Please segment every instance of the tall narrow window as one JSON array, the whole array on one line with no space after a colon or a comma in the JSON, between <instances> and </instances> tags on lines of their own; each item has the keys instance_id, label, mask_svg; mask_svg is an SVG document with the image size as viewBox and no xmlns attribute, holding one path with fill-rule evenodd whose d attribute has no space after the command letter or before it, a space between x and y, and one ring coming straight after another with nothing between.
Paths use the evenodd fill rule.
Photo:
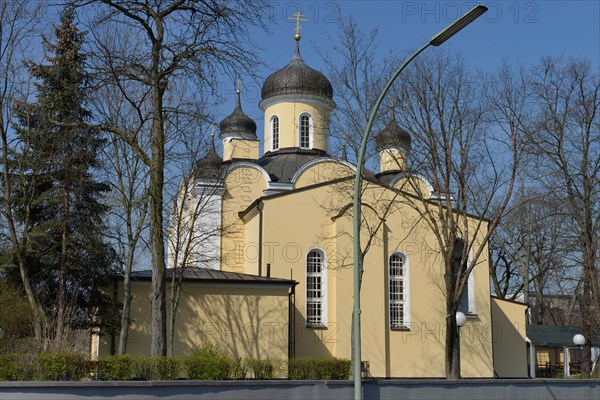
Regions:
<instances>
[{"instance_id":1,"label":"tall narrow window","mask_svg":"<svg viewBox=\"0 0 600 400\"><path fill-rule=\"evenodd\" d=\"M390 329L408 328L409 324L409 310L408 287L407 280L407 260L405 255L401 253L395 253L390 256L388 268L389 274L389 313Z\"/></svg>"},{"instance_id":2,"label":"tall narrow window","mask_svg":"<svg viewBox=\"0 0 600 400\"><path fill-rule=\"evenodd\" d=\"M275 115L271 120L272 145L272 150L278 150L279 148L279 118Z\"/></svg>"},{"instance_id":3,"label":"tall narrow window","mask_svg":"<svg viewBox=\"0 0 600 400\"><path fill-rule=\"evenodd\" d=\"M299 144L301 148L310 148L310 137L311 123L309 115L304 114L300 116L299 132L300 136L299 140Z\"/></svg>"},{"instance_id":4,"label":"tall narrow window","mask_svg":"<svg viewBox=\"0 0 600 400\"><path fill-rule=\"evenodd\" d=\"M313 249L307 253L306 272L306 326L324 326L326 323L326 282L324 252L318 249Z\"/></svg>"},{"instance_id":5,"label":"tall narrow window","mask_svg":"<svg viewBox=\"0 0 600 400\"><path fill-rule=\"evenodd\" d=\"M465 285L459 299L458 311L460 311L466 314L474 314L475 312L474 307L473 274L470 274L466 279ZM457 239L454 250L453 265L452 264L454 276L460 271L462 282L465 278L467 272L461 267L463 254L465 245L465 241L462 239ZM467 267L468 269L468 262Z\"/></svg>"}]
</instances>

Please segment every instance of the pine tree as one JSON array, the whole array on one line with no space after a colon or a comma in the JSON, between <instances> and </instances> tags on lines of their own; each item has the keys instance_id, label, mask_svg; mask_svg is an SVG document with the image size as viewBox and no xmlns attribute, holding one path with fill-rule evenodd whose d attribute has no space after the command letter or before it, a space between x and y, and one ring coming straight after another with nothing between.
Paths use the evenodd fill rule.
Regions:
<instances>
[{"instance_id":1,"label":"pine tree","mask_svg":"<svg viewBox=\"0 0 600 400\"><path fill-rule=\"evenodd\" d=\"M98 152L103 144L102 136L88 125L91 115L85 107L85 101L88 90L88 76L85 70L85 58L81 51L83 39L74 22L75 13L73 7L67 7L62 13L60 26L55 29L56 43L44 42L50 64L30 65L31 75L38 80L36 102L17 104L16 111L18 123L15 130L22 144L20 159L25 161L26 184L20 190L33 190L33 202L20 207L31 206L30 244L27 250L28 263L38 296L42 301L52 321L49 332L56 347L61 345L68 326L90 323L89 313L95 286L99 278L106 277L112 264L114 253L103 237L103 218L107 211L100 199L109 186L98 181L94 175L99 166Z\"/></svg>"}]
</instances>

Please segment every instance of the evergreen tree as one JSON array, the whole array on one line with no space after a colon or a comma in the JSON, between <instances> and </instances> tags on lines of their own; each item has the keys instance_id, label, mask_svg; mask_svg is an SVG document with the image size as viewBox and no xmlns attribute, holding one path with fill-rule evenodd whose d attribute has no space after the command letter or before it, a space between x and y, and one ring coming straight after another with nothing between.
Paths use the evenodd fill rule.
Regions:
<instances>
[{"instance_id":1,"label":"evergreen tree","mask_svg":"<svg viewBox=\"0 0 600 400\"><path fill-rule=\"evenodd\" d=\"M91 303L97 298L94 290L99 278L106 277L112 264L114 253L103 237L103 218L108 208L100 202L108 186L95 178L94 173L100 165L97 154L103 144L102 136L87 124L91 116L84 103L89 89L84 56L81 52L83 37L74 23L74 9L68 6L61 15L61 25L55 29L56 43L44 42L50 64L30 65L31 75L38 80L36 102L17 104L16 111L18 123L15 130L22 144L21 153L18 157L23 163L26 184L16 190L31 190L33 202L15 206L30 208L29 243L26 254L35 289L51 320L49 336L58 347L65 338L65 327L76 325L80 327L90 322Z\"/></svg>"}]
</instances>

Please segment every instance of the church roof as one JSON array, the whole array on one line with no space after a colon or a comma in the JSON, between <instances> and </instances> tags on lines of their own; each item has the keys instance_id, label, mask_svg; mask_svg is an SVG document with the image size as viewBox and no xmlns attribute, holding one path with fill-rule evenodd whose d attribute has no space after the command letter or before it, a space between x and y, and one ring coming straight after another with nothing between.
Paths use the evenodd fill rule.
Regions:
<instances>
[{"instance_id":1,"label":"church roof","mask_svg":"<svg viewBox=\"0 0 600 400\"><path fill-rule=\"evenodd\" d=\"M214 141L214 136L213 136L210 150L204 157L197 161L196 165L194 167L192 174L195 178L206 179L216 179L220 178L227 165L223 164L223 160L216 151Z\"/></svg>"},{"instance_id":2,"label":"church roof","mask_svg":"<svg viewBox=\"0 0 600 400\"><path fill-rule=\"evenodd\" d=\"M410 134L399 126L396 120L394 109L392 108L389 122L384 129L375 135L375 141L377 150L380 151L388 148L405 149L409 149L411 145L411 139Z\"/></svg>"},{"instance_id":3,"label":"church roof","mask_svg":"<svg viewBox=\"0 0 600 400\"><path fill-rule=\"evenodd\" d=\"M287 66L273 73L267 78L262 87L261 96L263 101L268 98L280 95L302 95L315 96L331 100L333 99L333 89L329 80L320 72L308 66L303 60L300 54L299 45L297 41L295 54Z\"/></svg>"},{"instance_id":4,"label":"church roof","mask_svg":"<svg viewBox=\"0 0 600 400\"><path fill-rule=\"evenodd\" d=\"M237 283L250 283L285 284L294 285L296 282L292 280L252 275L248 274L223 271L197 267L189 267L183 270L183 281L190 281L224 283L234 282ZM142 271L136 271L132 272L132 279L137 280L151 280L152 276L152 270L146 270ZM166 278L169 279L173 278L174 269L166 269Z\"/></svg>"},{"instance_id":5,"label":"church roof","mask_svg":"<svg viewBox=\"0 0 600 400\"><path fill-rule=\"evenodd\" d=\"M237 90L236 106L233 112L227 117L220 122L220 131L219 138L224 139L230 137L235 137L250 140L257 140L256 131L257 127L255 121L244 113L241 107L240 90Z\"/></svg>"},{"instance_id":6,"label":"church roof","mask_svg":"<svg viewBox=\"0 0 600 400\"><path fill-rule=\"evenodd\" d=\"M262 158L257 161L257 164L263 168L270 176L272 181L284 183L290 183L294 175L303 165L312 160L323 157L327 155L325 151L317 149L283 148L275 152L266 153Z\"/></svg>"}]
</instances>

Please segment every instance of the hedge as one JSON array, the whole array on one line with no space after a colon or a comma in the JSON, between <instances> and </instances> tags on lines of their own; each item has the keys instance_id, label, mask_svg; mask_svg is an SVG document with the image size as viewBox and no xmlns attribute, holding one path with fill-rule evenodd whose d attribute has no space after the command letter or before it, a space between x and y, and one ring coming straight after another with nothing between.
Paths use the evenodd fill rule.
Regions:
<instances>
[{"instance_id":1,"label":"hedge","mask_svg":"<svg viewBox=\"0 0 600 400\"><path fill-rule=\"evenodd\" d=\"M191 355L179 357L151 357L128 355L102 357L95 361L89 361L84 355L55 353L35 356L24 354L0 355L0 381L5 380L17 381L22 380L75 380L90 379L112 381L143 380L170 380L181 379L206 380L248 379L267 380L286 377L292 380L345 380L349 378L350 361L341 359L295 359L287 360L236 359L217 346L210 345L194 349Z\"/></svg>"}]
</instances>

